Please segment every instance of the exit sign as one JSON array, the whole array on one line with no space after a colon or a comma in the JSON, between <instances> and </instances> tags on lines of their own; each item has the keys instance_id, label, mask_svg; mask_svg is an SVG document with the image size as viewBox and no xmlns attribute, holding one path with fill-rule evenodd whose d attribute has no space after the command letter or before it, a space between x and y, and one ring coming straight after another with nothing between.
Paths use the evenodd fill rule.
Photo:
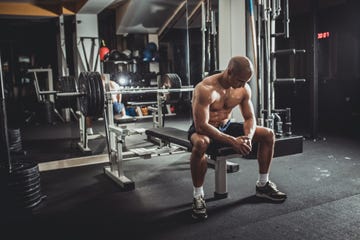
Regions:
<instances>
[{"instance_id":1,"label":"exit sign","mask_svg":"<svg viewBox=\"0 0 360 240\"><path fill-rule=\"evenodd\" d=\"M317 36L318 39L325 39L330 37L330 33L328 32L320 32L322 33L318 33Z\"/></svg>"}]
</instances>

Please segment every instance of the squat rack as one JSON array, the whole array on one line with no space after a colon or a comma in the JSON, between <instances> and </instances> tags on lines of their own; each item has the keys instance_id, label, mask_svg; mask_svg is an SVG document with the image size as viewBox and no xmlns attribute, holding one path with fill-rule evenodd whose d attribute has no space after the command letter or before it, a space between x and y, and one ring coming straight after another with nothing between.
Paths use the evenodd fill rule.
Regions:
<instances>
[{"instance_id":1,"label":"squat rack","mask_svg":"<svg viewBox=\"0 0 360 240\"><path fill-rule=\"evenodd\" d=\"M289 0L257 0L257 9L253 8L253 0L248 0L250 16L256 16L251 18L251 26L255 26L257 20L256 29L251 29L257 34L253 34L253 43L255 64L256 68L258 99L258 110L257 115L259 116L258 123L274 130L277 136L288 135L292 135L291 126L291 108L281 109L276 109L275 98L275 84L294 84L307 81L304 79L290 78L278 78L276 66L277 58L281 56L287 56L301 53L305 53L305 50L291 49L276 49L276 38L279 37L289 38ZM283 32L276 32L276 22L282 16L283 25ZM280 114L285 114L285 131L283 131L283 121ZM253 10L257 10L254 15Z\"/></svg>"}]
</instances>

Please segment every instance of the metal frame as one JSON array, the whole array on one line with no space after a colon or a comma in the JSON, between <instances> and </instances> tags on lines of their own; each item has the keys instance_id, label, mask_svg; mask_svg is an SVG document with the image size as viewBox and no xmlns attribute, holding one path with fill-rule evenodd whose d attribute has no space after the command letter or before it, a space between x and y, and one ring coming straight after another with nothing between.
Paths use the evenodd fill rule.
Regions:
<instances>
[{"instance_id":1,"label":"metal frame","mask_svg":"<svg viewBox=\"0 0 360 240\"><path fill-rule=\"evenodd\" d=\"M125 91L121 90L113 91L109 91L109 85L110 81L107 77L105 82L107 111L104 111L106 128L109 133L106 137L107 137L109 161L110 165L105 167L103 172L122 188L127 191L135 189L135 183L125 175L123 162L126 157L123 151L125 144L125 138L130 135L139 134L139 132L114 126L114 121L112 117L113 115L112 100L111 95L115 93L122 93L120 94L129 93L144 93L144 91L133 90ZM154 110L153 115L154 126L159 127L163 126L163 116L162 106L164 102L163 93L174 92L193 91L193 87L185 87L180 89L148 89L149 91L157 93L157 101L158 107L153 109ZM174 153L177 151L170 146L166 146L164 142L160 141L160 148L162 152ZM143 155L143 157L151 157L150 153Z\"/></svg>"},{"instance_id":2,"label":"metal frame","mask_svg":"<svg viewBox=\"0 0 360 240\"><path fill-rule=\"evenodd\" d=\"M276 37L282 36L289 39L289 0L263 0L258 2L257 13L257 45L258 59L256 63L258 67L257 73L258 89L258 107L260 116L258 124L263 125L274 130L277 136L282 136L284 132L287 135L291 134L290 109L276 109L275 96L275 84L293 84L306 81L305 79L287 78L277 78L276 69L276 65L277 57L292 54L305 53L305 50L288 49L276 50ZM283 18L284 31L279 33L276 32L276 22L280 15L281 11L284 11ZM282 126L282 121L280 113L285 113L287 131L283 131ZM263 92L262 86L266 87L266 92ZM252 1L249 6L252 10Z\"/></svg>"}]
</instances>

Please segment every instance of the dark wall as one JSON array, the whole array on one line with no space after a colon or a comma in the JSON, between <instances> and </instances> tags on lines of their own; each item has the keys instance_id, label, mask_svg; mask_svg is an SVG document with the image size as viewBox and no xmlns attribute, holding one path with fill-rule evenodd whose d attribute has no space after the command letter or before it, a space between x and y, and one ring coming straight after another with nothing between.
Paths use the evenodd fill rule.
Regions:
<instances>
[{"instance_id":1,"label":"dark wall","mask_svg":"<svg viewBox=\"0 0 360 240\"><path fill-rule=\"evenodd\" d=\"M100 40L104 40L104 41L106 45L109 49L116 49L117 45L116 32L116 13L114 9L108 9L110 10L105 10L101 12L98 16L98 26L99 36Z\"/></svg>"},{"instance_id":2,"label":"dark wall","mask_svg":"<svg viewBox=\"0 0 360 240\"><path fill-rule=\"evenodd\" d=\"M7 112L9 127L21 126L26 118L30 116L32 112L36 111L37 101L35 90L30 74L26 74L29 68L52 68L53 72L53 79L57 79L58 72L57 53L57 43L58 23L57 18L42 18L38 19L28 18L24 19L6 18L0 18L0 48L2 55L3 73L5 89L5 94L7 106ZM24 58L27 61L23 62ZM43 80L41 83L45 83Z\"/></svg>"},{"instance_id":3,"label":"dark wall","mask_svg":"<svg viewBox=\"0 0 360 240\"><path fill-rule=\"evenodd\" d=\"M57 28L58 19L38 19L34 20L30 19L0 19L0 44L3 55L4 58L9 58L12 62L10 63L16 72L18 67L17 62L17 57L22 55L32 57L32 67L52 67L55 74L57 73L57 52L56 37L58 26ZM8 59L3 59L3 61L8 60Z\"/></svg>"},{"instance_id":4,"label":"dark wall","mask_svg":"<svg viewBox=\"0 0 360 240\"><path fill-rule=\"evenodd\" d=\"M319 120L318 124L320 132L334 131L349 134L359 134L360 110L359 90L360 86L360 30L357 25L360 19L358 12L360 5L359 1L347 1L347 3L335 6L327 7L321 7L317 10L318 32L330 32L329 38L316 40L318 44L317 52L319 57L317 62L318 76L318 106ZM288 86L282 86L277 88L276 100L278 107L283 107L286 105L292 107L293 121L295 128L305 130L307 133L311 127L311 103L310 99L311 95L311 81L314 81L312 65L313 53L313 41L312 32L313 24L312 13L308 12L300 15L291 16L290 35L290 40L279 40L277 49L287 48L306 49L306 54L293 56L278 61L277 70L281 78L289 75L306 78L306 83Z\"/></svg>"}]
</instances>

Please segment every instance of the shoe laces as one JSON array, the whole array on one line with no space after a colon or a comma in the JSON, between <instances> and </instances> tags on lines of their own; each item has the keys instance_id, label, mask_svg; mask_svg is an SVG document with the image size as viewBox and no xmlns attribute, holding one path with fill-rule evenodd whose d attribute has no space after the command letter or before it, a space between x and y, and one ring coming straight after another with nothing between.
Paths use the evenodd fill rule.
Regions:
<instances>
[{"instance_id":1,"label":"shoe laces","mask_svg":"<svg viewBox=\"0 0 360 240\"><path fill-rule=\"evenodd\" d=\"M277 192L278 191L279 191L277 188L276 184L270 181L269 180L268 184L270 188Z\"/></svg>"},{"instance_id":2,"label":"shoe laces","mask_svg":"<svg viewBox=\"0 0 360 240\"><path fill-rule=\"evenodd\" d=\"M198 209L205 208L206 206L206 204L203 198L201 197L197 197L196 199L195 197L194 204L196 209Z\"/></svg>"}]
</instances>

